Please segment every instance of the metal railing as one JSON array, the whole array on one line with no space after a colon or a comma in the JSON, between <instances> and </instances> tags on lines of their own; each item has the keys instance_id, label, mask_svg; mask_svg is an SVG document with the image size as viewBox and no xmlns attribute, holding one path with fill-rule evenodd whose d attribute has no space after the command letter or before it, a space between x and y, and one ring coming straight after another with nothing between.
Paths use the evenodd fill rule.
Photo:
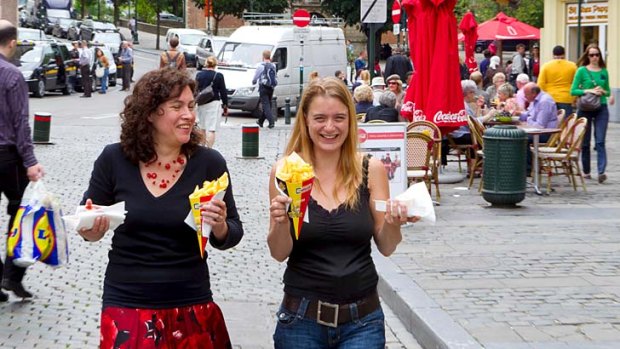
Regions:
<instances>
[{"instance_id":1,"label":"metal railing","mask_svg":"<svg viewBox=\"0 0 620 349\"><path fill-rule=\"evenodd\" d=\"M292 15L288 13L277 14L253 12L247 12L243 14L243 20L251 24L258 25L293 25ZM309 25L314 26L340 26L344 25L344 20L338 17L332 18L325 18L314 15L311 18Z\"/></svg>"}]
</instances>

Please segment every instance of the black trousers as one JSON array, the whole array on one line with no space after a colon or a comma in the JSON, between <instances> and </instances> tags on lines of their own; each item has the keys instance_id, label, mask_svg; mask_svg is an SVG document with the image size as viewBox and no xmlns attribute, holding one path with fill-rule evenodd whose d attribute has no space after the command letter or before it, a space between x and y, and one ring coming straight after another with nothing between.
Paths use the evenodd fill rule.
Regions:
<instances>
[{"instance_id":1,"label":"black trousers","mask_svg":"<svg viewBox=\"0 0 620 349\"><path fill-rule=\"evenodd\" d=\"M19 207L25 189L29 182L23 162L14 146L0 146L0 199L3 193L8 199L7 213L10 217L8 227L5 233L7 239ZM18 282L22 282L26 269L15 265L11 259L7 256L4 266L0 259L0 279L7 279Z\"/></svg>"},{"instance_id":2,"label":"black trousers","mask_svg":"<svg viewBox=\"0 0 620 349\"><path fill-rule=\"evenodd\" d=\"M123 69L122 84L122 88L125 89L129 89L130 87L131 78L132 74L132 68L131 63L123 63Z\"/></svg>"},{"instance_id":3,"label":"black trousers","mask_svg":"<svg viewBox=\"0 0 620 349\"><path fill-rule=\"evenodd\" d=\"M267 118L269 125L274 125L274 120L271 108L271 102L273 95L274 89L265 87L261 85L259 88L259 94L260 102L262 106L262 113L259 118L258 122L262 125Z\"/></svg>"},{"instance_id":4,"label":"black trousers","mask_svg":"<svg viewBox=\"0 0 620 349\"><path fill-rule=\"evenodd\" d=\"M80 66L80 71L82 79L82 85L85 97L86 96L91 96L92 91L91 70L90 66L88 65L84 65Z\"/></svg>"}]
</instances>

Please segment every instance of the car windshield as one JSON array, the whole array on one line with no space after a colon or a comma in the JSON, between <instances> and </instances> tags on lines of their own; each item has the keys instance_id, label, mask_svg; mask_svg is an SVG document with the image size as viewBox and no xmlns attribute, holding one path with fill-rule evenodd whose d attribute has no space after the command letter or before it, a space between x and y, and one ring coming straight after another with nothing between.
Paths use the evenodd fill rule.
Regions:
<instances>
[{"instance_id":1,"label":"car windshield","mask_svg":"<svg viewBox=\"0 0 620 349\"><path fill-rule=\"evenodd\" d=\"M226 40L222 40L224 39L220 40L212 40L212 49L214 53L219 53L219 52L226 42Z\"/></svg>"},{"instance_id":2,"label":"car windshield","mask_svg":"<svg viewBox=\"0 0 620 349\"><path fill-rule=\"evenodd\" d=\"M19 29L18 35L18 39L21 40L34 40L32 41L41 40L45 40L46 38L42 31L38 30L29 30Z\"/></svg>"},{"instance_id":3,"label":"car windshield","mask_svg":"<svg viewBox=\"0 0 620 349\"><path fill-rule=\"evenodd\" d=\"M262 61L262 52L266 50L272 50L274 46L262 44L226 42L224 45L219 54L218 60L230 66L238 66L248 68L255 68L258 63Z\"/></svg>"},{"instance_id":4,"label":"car windshield","mask_svg":"<svg viewBox=\"0 0 620 349\"><path fill-rule=\"evenodd\" d=\"M63 26L70 26L73 21L73 19L61 18L59 20L59 24Z\"/></svg>"},{"instance_id":5,"label":"car windshield","mask_svg":"<svg viewBox=\"0 0 620 349\"><path fill-rule=\"evenodd\" d=\"M119 33L109 33L105 32L107 33L95 33L95 34L92 41L111 44L120 44L121 42L121 38Z\"/></svg>"},{"instance_id":6,"label":"car windshield","mask_svg":"<svg viewBox=\"0 0 620 349\"><path fill-rule=\"evenodd\" d=\"M105 30L106 28L106 24L101 22L93 22L93 28L96 29Z\"/></svg>"},{"instance_id":7,"label":"car windshield","mask_svg":"<svg viewBox=\"0 0 620 349\"><path fill-rule=\"evenodd\" d=\"M18 46L14 58L15 61L19 60L22 64L27 63L36 63L42 60L42 46Z\"/></svg>"},{"instance_id":8,"label":"car windshield","mask_svg":"<svg viewBox=\"0 0 620 349\"><path fill-rule=\"evenodd\" d=\"M51 8L46 11L48 17L61 18L70 18L70 12L67 10L55 9Z\"/></svg>"},{"instance_id":9,"label":"car windshield","mask_svg":"<svg viewBox=\"0 0 620 349\"><path fill-rule=\"evenodd\" d=\"M182 34L180 37L180 42L182 45L197 46L201 39L205 37L205 35L195 34Z\"/></svg>"}]
</instances>

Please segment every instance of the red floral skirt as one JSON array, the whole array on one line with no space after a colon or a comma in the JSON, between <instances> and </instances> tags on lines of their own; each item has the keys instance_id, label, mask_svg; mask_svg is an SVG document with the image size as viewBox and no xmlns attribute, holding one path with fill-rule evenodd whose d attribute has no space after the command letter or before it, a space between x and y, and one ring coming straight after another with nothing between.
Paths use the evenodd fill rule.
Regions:
<instances>
[{"instance_id":1,"label":"red floral skirt","mask_svg":"<svg viewBox=\"0 0 620 349\"><path fill-rule=\"evenodd\" d=\"M105 307L101 316L101 330L100 349L228 349L232 347L224 319L220 308L213 302L208 303L178 308L160 309L140 309L116 307Z\"/></svg>"}]
</instances>

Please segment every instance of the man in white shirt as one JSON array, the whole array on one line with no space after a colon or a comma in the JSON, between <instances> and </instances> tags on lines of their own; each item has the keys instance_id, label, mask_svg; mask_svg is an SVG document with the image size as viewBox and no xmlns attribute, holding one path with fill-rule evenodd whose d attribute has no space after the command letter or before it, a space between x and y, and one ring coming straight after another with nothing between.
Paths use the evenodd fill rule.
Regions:
<instances>
[{"instance_id":1,"label":"man in white shirt","mask_svg":"<svg viewBox=\"0 0 620 349\"><path fill-rule=\"evenodd\" d=\"M87 42L88 41L84 40L79 43L79 60L80 72L82 80L81 81L84 93L81 97L90 98L92 90L91 71L91 66L93 61L92 52L88 46Z\"/></svg>"}]
</instances>

